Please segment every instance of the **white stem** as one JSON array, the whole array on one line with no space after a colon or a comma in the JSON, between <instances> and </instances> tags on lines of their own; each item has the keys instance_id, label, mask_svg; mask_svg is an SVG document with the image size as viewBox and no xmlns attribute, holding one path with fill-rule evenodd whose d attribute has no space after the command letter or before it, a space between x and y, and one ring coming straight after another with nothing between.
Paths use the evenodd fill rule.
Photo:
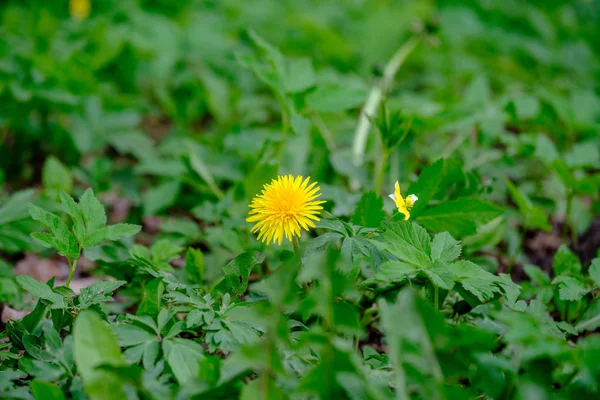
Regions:
<instances>
[{"instance_id":1,"label":"white stem","mask_svg":"<svg viewBox=\"0 0 600 400\"><path fill-rule=\"evenodd\" d=\"M394 79L397 72L408 56L417 46L419 39L414 37L406 42L398 49L384 68L383 75L379 82L373 87L361 111L353 142L353 162L356 167L361 167L364 161L364 155L369 131L371 124L370 119L375 115L384 95L389 89ZM353 179L351 183L354 189L357 189L359 184L357 180Z\"/></svg>"}]
</instances>

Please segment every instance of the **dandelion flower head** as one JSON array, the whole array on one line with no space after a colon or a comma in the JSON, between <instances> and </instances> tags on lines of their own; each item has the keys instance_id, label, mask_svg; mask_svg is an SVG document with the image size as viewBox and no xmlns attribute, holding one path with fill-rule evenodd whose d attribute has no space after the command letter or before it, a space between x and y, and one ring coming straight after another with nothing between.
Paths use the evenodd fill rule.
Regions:
<instances>
[{"instance_id":1,"label":"dandelion flower head","mask_svg":"<svg viewBox=\"0 0 600 400\"><path fill-rule=\"evenodd\" d=\"M418 199L417 195L411 194L404 198L402 197L398 180L395 184L395 189L394 193L390 194L389 197L394 201L399 212L405 216L404 220L408 220L410 217L410 210Z\"/></svg>"},{"instance_id":2,"label":"dandelion flower head","mask_svg":"<svg viewBox=\"0 0 600 400\"><path fill-rule=\"evenodd\" d=\"M76 20L84 20L88 18L90 14L91 8L90 0L70 0L69 7L71 17Z\"/></svg>"},{"instance_id":3,"label":"dandelion flower head","mask_svg":"<svg viewBox=\"0 0 600 400\"><path fill-rule=\"evenodd\" d=\"M322 208L321 204L325 202L316 200L321 195L319 186L314 182L309 184L310 179L299 176L286 175L273 179L271 183L265 184L261 193L255 197L250 205L249 215L246 222L256 222L250 232L258 232L258 239L268 244L275 241L280 245L284 236L292 242L294 236L300 236L302 228L308 231L309 227L315 227L314 221L319 221L319 215Z\"/></svg>"}]
</instances>

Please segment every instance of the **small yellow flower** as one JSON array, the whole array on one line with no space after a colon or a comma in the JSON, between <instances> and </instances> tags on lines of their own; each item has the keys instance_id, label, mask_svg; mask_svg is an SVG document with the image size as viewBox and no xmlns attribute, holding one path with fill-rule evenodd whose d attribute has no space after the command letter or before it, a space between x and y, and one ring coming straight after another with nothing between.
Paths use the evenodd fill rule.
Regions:
<instances>
[{"instance_id":1,"label":"small yellow flower","mask_svg":"<svg viewBox=\"0 0 600 400\"><path fill-rule=\"evenodd\" d=\"M258 239L268 244L272 241L281 244L284 235L288 240L292 241L293 236L301 236L301 228L307 230L311 227L315 227L314 221L319 221L318 215L322 209L321 204L325 202L314 200L321 195L319 187L315 181L309 185L309 178L304 179L300 176L294 178L291 174L286 176L280 176L269 184L265 184L261 193L254 198L250 206L249 216L246 222L256 222L250 232L259 232Z\"/></svg>"},{"instance_id":2,"label":"small yellow flower","mask_svg":"<svg viewBox=\"0 0 600 400\"><path fill-rule=\"evenodd\" d=\"M412 194L408 195L406 199L402 197L398 180L395 184L395 193L388 195L394 201L399 212L405 216L404 220L408 220L410 217L410 210L418 199L416 195Z\"/></svg>"},{"instance_id":3,"label":"small yellow flower","mask_svg":"<svg viewBox=\"0 0 600 400\"><path fill-rule=\"evenodd\" d=\"M88 18L90 14L91 8L90 0L70 0L69 8L70 14L73 19L80 20L84 20Z\"/></svg>"}]
</instances>

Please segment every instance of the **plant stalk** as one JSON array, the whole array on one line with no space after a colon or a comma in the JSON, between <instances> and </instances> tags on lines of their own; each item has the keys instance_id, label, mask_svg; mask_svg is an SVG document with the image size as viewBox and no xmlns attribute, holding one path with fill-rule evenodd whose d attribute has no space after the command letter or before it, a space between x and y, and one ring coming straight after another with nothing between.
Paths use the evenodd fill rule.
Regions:
<instances>
[{"instance_id":1,"label":"plant stalk","mask_svg":"<svg viewBox=\"0 0 600 400\"><path fill-rule=\"evenodd\" d=\"M65 285L68 287L69 287L72 279L73 278L76 267L77 260L75 259L67 259L69 267L69 274Z\"/></svg>"},{"instance_id":2,"label":"plant stalk","mask_svg":"<svg viewBox=\"0 0 600 400\"><path fill-rule=\"evenodd\" d=\"M353 142L353 161L355 166L359 167L363 165L367 138L371 125L370 119L374 116L385 94L389 89L397 72L404 62L417 46L420 40L420 37L412 37L401 46L395 53L387 64L384 69L383 75L378 84L373 87L361 111Z\"/></svg>"},{"instance_id":3,"label":"plant stalk","mask_svg":"<svg viewBox=\"0 0 600 400\"><path fill-rule=\"evenodd\" d=\"M295 254L300 254L300 250L299 237L293 235L292 240L294 251Z\"/></svg>"}]
</instances>

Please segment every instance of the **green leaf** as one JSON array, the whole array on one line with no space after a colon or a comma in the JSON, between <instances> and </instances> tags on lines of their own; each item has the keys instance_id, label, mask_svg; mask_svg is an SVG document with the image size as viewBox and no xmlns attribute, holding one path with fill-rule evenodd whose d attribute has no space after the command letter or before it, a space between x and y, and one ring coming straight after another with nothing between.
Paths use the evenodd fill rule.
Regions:
<instances>
[{"instance_id":1,"label":"green leaf","mask_svg":"<svg viewBox=\"0 0 600 400\"><path fill-rule=\"evenodd\" d=\"M345 77L340 76L337 82L331 82L319 84L316 90L308 94L306 97L307 102L318 112L323 113L337 112L358 107L363 103L368 93L367 89L363 82L356 78L351 76Z\"/></svg>"},{"instance_id":2,"label":"green leaf","mask_svg":"<svg viewBox=\"0 0 600 400\"><path fill-rule=\"evenodd\" d=\"M69 193L71 192L73 185L73 178L69 169L65 166L55 157L51 155L46 160L42 169L42 185L43 183L45 193L51 198L58 201L61 191Z\"/></svg>"},{"instance_id":3,"label":"green leaf","mask_svg":"<svg viewBox=\"0 0 600 400\"><path fill-rule=\"evenodd\" d=\"M448 231L453 237L461 237L476 233L477 226L488 222L502 214L502 209L478 198L462 198L457 200L448 201L434 207L424 210L417 219L422 225L429 229L436 231Z\"/></svg>"},{"instance_id":4,"label":"green leaf","mask_svg":"<svg viewBox=\"0 0 600 400\"><path fill-rule=\"evenodd\" d=\"M291 93L301 92L306 90L315 85L315 75L311 59L309 58L300 58L298 59L287 59L285 75L283 78L284 87L286 92Z\"/></svg>"},{"instance_id":5,"label":"green leaf","mask_svg":"<svg viewBox=\"0 0 600 400\"><path fill-rule=\"evenodd\" d=\"M80 244L83 243L85 235L85 225L82 212L79 206L71 196L64 192L60 192L60 199L64 210L71 218L73 222L73 230L77 239Z\"/></svg>"},{"instance_id":6,"label":"green leaf","mask_svg":"<svg viewBox=\"0 0 600 400\"><path fill-rule=\"evenodd\" d=\"M34 192L34 189L32 189L16 192L5 201L0 208L0 225L2 225L27 218L29 214L28 209L29 200L32 196Z\"/></svg>"},{"instance_id":7,"label":"green leaf","mask_svg":"<svg viewBox=\"0 0 600 400\"><path fill-rule=\"evenodd\" d=\"M531 280L533 282L542 287L548 286L551 282L549 277L542 269L534 265L528 264L523 267L525 273Z\"/></svg>"},{"instance_id":8,"label":"green leaf","mask_svg":"<svg viewBox=\"0 0 600 400\"><path fill-rule=\"evenodd\" d=\"M483 302L492 299L496 293L501 293L500 285L502 282L498 277L486 271L478 265L466 260L461 260L450 265L455 281L459 283L464 289L476 297L479 301Z\"/></svg>"},{"instance_id":9,"label":"green leaf","mask_svg":"<svg viewBox=\"0 0 600 400\"><path fill-rule=\"evenodd\" d=\"M423 398L433 399L442 397L443 374L441 366L436 356L435 349L429 331L435 331L443 321L417 295L415 291L409 288L402 291L393 305L381 299L378 304L380 310L382 327L387 341L390 365L394 370L395 380L393 384L397 398L410 399L409 390L418 387Z\"/></svg>"},{"instance_id":10,"label":"green leaf","mask_svg":"<svg viewBox=\"0 0 600 400\"><path fill-rule=\"evenodd\" d=\"M91 188L88 188L81 197L79 203L79 207L82 213L86 228L86 236L89 236L97 230L105 226L107 221L105 210L103 206L96 196Z\"/></svg>"},{"instance_id":11,"label":"green leaf","mask_svg":"<svg viewBox=\"0 0 600 400\"><path fill-rule=\"evenodd\" d=\"M575 327L578 332L589 331L594 331L600 327L600 299L595 299L590 305Z\"/></svg>"},{"instance_id":12,"label":"green leaf","mask_svg":"<svg viewBox=\"0 0 600 400\"><path fill-rule=\"evenodd\" d=\"M78 299L80 308L83 309L88 308L96 304L100 304L106 302L113 301L112 292L127 283L126 281L100 281L102 282L97 282L89 286L82 289Z\"/></svg>"},{"instance_id":13,"label":"green leaf","mask_svg":"<svg viewBox=\"0 0 600 400\"><path fill-rule=\"evenodd\" d=\"M383 224L384 231L381 235L384 242L376 242L374 243L389 252L400 260L414 265L420 268L424 268L432 264L431 260L429 256L430 251L430 236L424 228L416 224L408 222L392 222Z\"/></svg>"},{"instance_id":14,"label":"green leaf","mask_svg":"<svg viewBox=\"0 0 600 400\"><path fill-rule=\"evenodd\" d=\"M149 342L157 341L158 339L157 335L143 328L133 324L125 323L121 323L114 326L113 330L116 336L116 338L120 346L127 347L135 346Z\"/></svg>"},{"instance_id":15,"label":"green leaf","mask_svg":"<svg viewBox=\"0 0 600 400\"><path fill-rule=\"evenodd\" d=\"M449 262L453 261L459 257L461 253L462 249L459 242L454 239L448 232L443 232L435 235L431 243L431 259L434 261Z\"/></svg>"},{"instance_id":16,"label":"green leaf","mask_svg":"<svg viewBox=\"0 0 600 400\"><path fill-rule=\"evenodd\" d=\"M46 284L38 281L30 276L26 275L20 275L16 277L17 283L25 290L33 295L49 302L50 302L50 308L55 309L65 308L66 306L63 300L63 297L56 293Z\"/></svg>"},{"instance_id":17,"label":"green leaf","mask_svg":"<svg viewBox=\"0 0 600 400\"><path fill-rule=\"evenodd\" d=\"M217 185L215 181L212 173L208 167L205 162L201 161L195 151L190 147L188 149L188 154L190 165L194 171L198 174L211 189L216 196L220 199L222 199L224 195L223 194Z\"/></svg>"},{"instance_id":18,"label":"green leaf","mask_svg":"<svg viewBox=\"0 0 600 400\"><path fill-rule=\"evenodd\" d=\"M558 158L559 158L559 154L553 142L545 135L541 133L537 135L537 139L535 149L535 156L548 165L552 165L553 162Z\"/></svg>"},{"instance_id":19,"label":"green leaf","mask_svg":"<svg viewBox=\"0 0 600 400\"><path fill-rule=\"evenodd\" d=\"M55 241L53 236L48 233L42 232L33 232L35 233L31 233L31 237L33 238L37 241L43 246L49 248L56 248L57 246L56 241Z\"/></svg>"},{"instance_id":20,"label":"green leaf","mask_svg":"<svg viewBox=\"0 0 600 400\"><path fill-rule=\"evenodd\" d=\"M34 239L39 240L42 245L47 246L51 246L57 250L62 255L71 259L79 259L79 248L75 237L68 228L65 223L60 220L57 216L31 203L29 205L29 211L32 218L33 219L40 222L49 232L52 237L52 241L46 235L33 235Z\"/></svg>"},{"instance_id":21,"label":"green leaf","mask_svg":"<svg viewBox=\"0 0 600 400\"><path fill-rule=\"evenodd\" d=\"M227 264L222 269L224 276L224 280L220 286L219 284L219 289L237 296L241 295L246 291L248 284L248 280L250 273L255 265L261 263L265 257L261 253L254 251L249 251L241 254Z\"/></svg>"},{"instance_id":22,"label":"green leaf","mask_svg":"<svg viewBox=\"0 0 600 400\"><path fill-rule=\"evenodd\" d=\"M414 205L411 211L411 216L413 219L418 217L426 207L435 194L438 190L442 179L444 166L444 159L440 159L428 166L421 172L417 181L413 184L410 187L406 194L413 194L417 196L419 200Z\"/></svg>"},{"instance_id":23,"label":"green leaf","mask_svg":"<svg viewBox=\"0 0 600 400\"><path fill-rule=\"evenodd\" d=\"M176 180L170 180L153 187L142 194L142 207L144 211L144 216L149 216L156 215L163 210L175 202L181 190L181 183Z\"/></svg>"},{"instance_id":24,"label":"green leaf","mask_svg":"<svg viewBox=\"0 0 600 400\"><path fill-rule=\"evenodd\" d=\"M452 272L447 264L440 262L435 262L432 267L424 269L422 270L427 276L434 284L440 288L447 290L451 290L454 285L454 281Z\"/></svg>"},{"instance_id":25,"label":"green leaf","mask_svg":"<svg viewBox=\"0 0 600 400\"><path fill-rule=\"evenodd\" d=\"M200 345L190 340L177 339L164 341L163 348L165 353L165 357L175 377L180 385L184 385L197 379L200 371L200 363L204 357L204 351Z\"/></svg>"},{"instance_id":26,"label":"green leaf","mask_svg":"<svg viewBox=\"0 0 600 400\"><path fill-rule=\"evenodd\" d=\"M101 364L109 364L115 366L123 366L123 358L116 338L106 323L94 312L90 310L84 310L77 318L74 325L73 353L75 363L84 383L85 390L92 400L105 400L117 398L127 398L122 386L123 382L112 373L98 368Z\"/></svg>"},{"instance_id":27,"label":"green leaf","mask_svg":"<svg viewBox=\"0 0 600 400\"><path fill-rule=\"evenodd\" d=\"M137 234L141 230L141 226L131 224L121 223L119 224L102 227L86 237L82 245L83 248L92 248L97 246L103 242L108 240L113 241L119 240L123 238Z\"/></svg>"},{"instance_id":28,"label":"green leaf","mask_svg":"<svg viewBox=\"0 0 600 400\"><path fill-rule=\"evenodd\" d=\"M65 400L65 396L59 387L49 382L46 382L36 379L29 383L29 386L35 399L38 400Z\"/></svg>"},{"instance_id":29,"label":"green leaf","mask_svg":"<svg viewBox=\"0 0 600 400\"><path fill-rule=\"evenodd\" d=\"M561 300L572 301L577 301L582 299L584 295L588 293L589 291L585 286L583 282L576 278L569 276L561 275L563 276L557 276L551 283L559 285L559 296Z\"/></svg>"},{"instance_id":30,"label":"green leaf","mask_svg":"<svg viewBox=\"0 0 600 400\"><path fill-rule=\"evenodd\" d=\"M354 214L352 218L352 223L359 226L375 228L379 227L382 220L387 216L383 210L383 199L373 191L369 192L365 193L357 204Z\"/></svg>"},{"instance_id":31,"label":"green leaf","mask_svg":"<svg viewBox=\"0 0 600 400\"><path fill-rule=\"evenodd\" d=\"M563 244L559 248L556 253L553 260L553 268L556 276L566 275L579 276L581 273L581 265L579 260L577 256L571 251L567 245Z\"/></svg>"},{"instance_id":32,"label":"green leaf","mask_svg":"<svg viewBox=\"0 0 600 400\"><path fill-rule=\"evenodd\" d=\"M591 278L594 282L596 288L600 288L600 258L594 258L591 263L591 264L589 268L589 274Z\"/></svg>"},{"instance_id":33,"label":"green leaf","mask_svg":"<svg viewBox=\"0 0 600 400\"><path fill-rule=\"evenodd\" d=\"M585 167L596 168L600 163L600 152L598 142L590 141L586 142L576 143L573 147L565 156L565 161L568 166L572 168Z\"/></svg>"},{"instance_id":34,"label":"green leaf","mask_svg":"<svg viewBox=\"0 0 600 400\"><path fill-rule=\"evenodd\" d=\"M205 268L204 255L200 249L196 249L189 247L186 253L185 259L186 263L185 269L187 273L190 280L195 283L202 283L204 278Z\"/></svg>"},{"instance_id":35,"label":"green leaf","mask_svg":"<svg viewBox=\"0 0 600 400\"><path fill-rule=\"evenodd\" d=\"M527 196L509 180L504 179L512 199L517 205L521 213L525 218L523 226L526 228L540 229L546 231L550 231L552 227L548 221L548 216L542 208L533 204Z\"/></svg>"},{"instance_id":36,"label":"green leaf","mask_svg":"<svg viewBox=\"0 0 600 400\"><path fill-rule=\"evenodd\" d=\"M162 297L164 293L164 285L159 277L149 282L144 286L142 299L140 303L137 311L137 315L148 315L154 318L157 316L160 310L161 306Z\"/></svg>"},{"instance_id":37,"label":"green leaf","mask_svg":"<svg viewBox=\"0 0 600 400\"><path fill-rule=\"evenodd\" d=\"M416 266L406 263L399 261L387 261L380 266L378 271L375 275L375 279L385 282L402 282L405 280L410 279L415 277L419 270Z\"/></svg>"}]
</instances>

